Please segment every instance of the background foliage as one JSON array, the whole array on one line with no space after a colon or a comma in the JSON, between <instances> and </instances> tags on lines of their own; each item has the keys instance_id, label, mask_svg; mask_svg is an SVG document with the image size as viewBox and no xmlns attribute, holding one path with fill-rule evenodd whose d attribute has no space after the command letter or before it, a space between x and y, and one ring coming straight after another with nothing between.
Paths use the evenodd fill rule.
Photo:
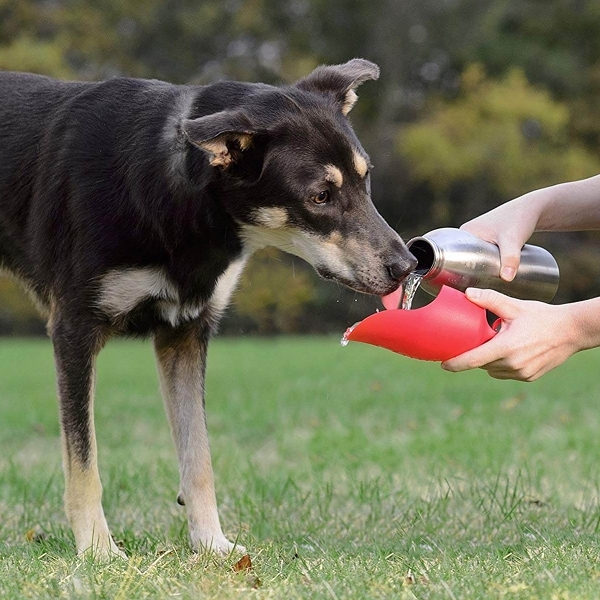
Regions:
<instances>
[{"instance_id":1,"label":"background foliage","mask_svg":"<svg viewBox=\"0 0 600 600\"><path fill-rule=\"evenodd\" d=\"M361 100L351 114L354 125L373 161L373 198L385 217L406 238L439 226L457 226L470 217L534 188L600 172L600 122L597 113L600 97L600 3L590 0L381 0L201 0L0 0L0 68L38 72L62 78L96 79L120 75L159 78L175 82L209 83L226 78L282 83L294 81L319 64L343 62L355 56L367 57L382 66L381 79L360 89ZM299 260L267 252L251 264L224 329L230 332L339 331L373 309L378 303L321 281ZM536 238L557 255L563 274L559 302L600 294L600 245L595 234L555 234ZM24 334L44 330L27 301L4 279L0 284L0 332Z\"/></svg>"}]
</instances>

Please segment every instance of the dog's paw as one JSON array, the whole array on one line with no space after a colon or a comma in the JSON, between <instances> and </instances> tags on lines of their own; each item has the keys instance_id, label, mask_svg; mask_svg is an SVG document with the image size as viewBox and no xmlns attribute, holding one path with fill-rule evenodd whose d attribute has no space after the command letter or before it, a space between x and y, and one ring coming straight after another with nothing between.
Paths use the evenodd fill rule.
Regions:
<instances>
[{"instance_id":1,"label":"dog's paw","mask_svg":"<svg viewBox=\"0 0 600 600\"><path fill-rule=\"evenodd\" d=\"M109 561L115 558L126 560L128 559L127 555L117 546L111 536L110 535L101 538L95 537L92 544L82 546L78 548L78 555L81 556L90 555L94 560L103 561Z\"/></svg>"},{"instance_id":2,"label":"dog's paw","mask_svg":"<svg viewBox=\"0 0 600 600\"><path fill-rule=\"evenodd\" d=\"M224 556L231 554L232 552L241 553L246 553L246 548L237 543L233 543L226 539L223 534L213 536L205 535L199 536L199 539L193 540L192 543L194 550L199 552L208 551L223 555Z\"/></svg>"}]
</instances>

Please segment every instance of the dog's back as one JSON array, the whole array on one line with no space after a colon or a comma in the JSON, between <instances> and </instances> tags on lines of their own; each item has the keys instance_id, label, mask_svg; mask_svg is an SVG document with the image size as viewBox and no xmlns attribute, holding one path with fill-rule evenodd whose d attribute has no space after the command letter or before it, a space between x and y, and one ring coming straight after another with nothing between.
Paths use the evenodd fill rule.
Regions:
<instances>
[{"instance_id":1,"label":"dog's back","mask_svg":"<svg viewBox=\"0 0 600 600\"><path fill-rule=\"evenodd\" d=\"M186 94L185 88L153 81L118 78L98 83L62 82L41 76L17 73L0 73L0 259L2 266L22 278L43 304L48 304L52 290L68 280L77 284L94 274L91 262L107 261L103 268L110 267L110 251L125 253L129 262L135 262L135 249L142 246L134 239L144 212L156 210L156 190L163 199L168 187L164 166L169 142L164 133L165 123L177 105L177 98ZM137 213L131 203L138 197ZM127 248L116 248L127 241Z\"/></svg>"},{"instance_id":2,"label":"dog's back","mask_svg":"<svg viewBox=\"0 0 600 600\"><path fill-rule=\"evenodd\" d=\"M64 103L82 89L82 84L76 83L68 84L37 75L1 72L0 77L0 136L2 142L0 146L0 259L2 266L30 280L32 275L31 263L27 258L27 223L31 208L33 190L37 180L41 150L44 140L44 133L55 118L56 107Z\"/></svg>"}]
</instances>

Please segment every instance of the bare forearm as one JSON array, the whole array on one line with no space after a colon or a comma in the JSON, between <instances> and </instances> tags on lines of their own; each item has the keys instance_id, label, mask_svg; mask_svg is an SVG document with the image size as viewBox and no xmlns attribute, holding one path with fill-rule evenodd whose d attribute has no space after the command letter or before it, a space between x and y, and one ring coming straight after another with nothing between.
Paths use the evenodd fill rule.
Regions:
<instances>
[{"instance_id":1,"label":"bare forearm","mask_svg":"<svg viewBox=\"0 0 600 600\"><path fill-rule=\"evenodd\" d=\"M600 298L594 298L589 300L563 305L570 312L570 323L565 323L565 327L571 327L573 341L579 351L600 346Z\"/></svg>"},{"instance_id":2,"label":"bare forearm","mask_svg":"<svg viewBox=\"0 0 600 600\"><path fill-rule=\"evenodd\" d=\"M535 231L567 231L600 229L600 175L581 180L563 183L531 192L514 200L515 208L532 213L536 221Z\"/></svg>"}]
</instances>

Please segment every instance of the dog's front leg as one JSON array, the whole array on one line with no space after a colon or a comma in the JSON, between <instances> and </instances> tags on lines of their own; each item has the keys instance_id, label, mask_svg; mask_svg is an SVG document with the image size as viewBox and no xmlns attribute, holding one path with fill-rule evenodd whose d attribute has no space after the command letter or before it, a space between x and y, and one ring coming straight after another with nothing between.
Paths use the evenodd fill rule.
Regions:
<instances>
[{"instance_id":1,"label":"dog's front leg","mask_svg":"<svg viewBox=\"0 0 600 600\"><path fill-rule=\"evenodd\" d=\"M196 550L209 549L226 554L235 548L243 550L226 539L222 531L218 514L205 415L204 392L204 381L209 331L195 322L178 328L166 328L157 332L154 339L157 362L163 398L178 456L180 472L182 501L187 509L192 546Z\"/></svg>"},{"instance_id":2,"label":"dog's front leg","mask_svg":"<svg viewBox=\"0 0 600 600\"><path fill-rule=\"evenodd\" d=\"M74 533L78 553L90 551L96 556L125 555L116 546L110 534L101 503L102 490L97 463L97 450L93 414L93 405L95 381L95 360L101 346L100 331L87 323L76 322L54 314L51 334L54 350L60 406L61 433L63 453L63 465L66 487L64 496L66 513Z\"/></svg>"}]
</instances>

